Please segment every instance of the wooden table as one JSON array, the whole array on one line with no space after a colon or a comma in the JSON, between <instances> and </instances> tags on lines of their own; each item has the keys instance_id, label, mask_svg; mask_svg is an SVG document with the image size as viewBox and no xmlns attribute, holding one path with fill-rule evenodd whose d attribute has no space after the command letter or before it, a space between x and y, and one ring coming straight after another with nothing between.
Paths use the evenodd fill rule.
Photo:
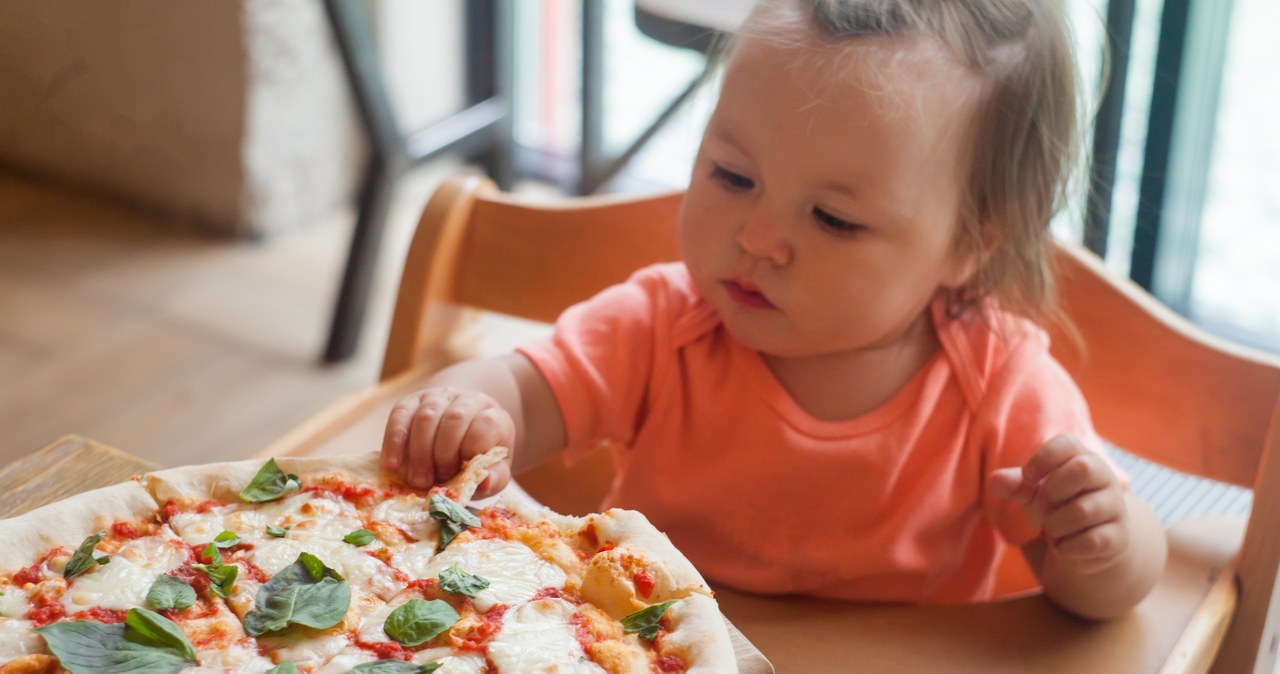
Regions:
<instances>
[{"instance_id":1,"label":"wooden table","mask_svg":"<svg viewBox=\"0 0 1280 674\"><path fill-rule=\"evenodd\" d=\"M1226 591L1230 582L1214 582L1229 563L1242 533L1239 522L1203 519L1176 526L1170 531L1171 553L1164 581L1130 617L1102 624L1072 618L1037 596L983 605L940 607L859 604L790 597L770 598L721 589L716 592L724 612L773 663L779 672L813 674L845 672L900 672L1119 673L1200 671L1207 654L1179 650L1179 638L1184 631L1213 630L1217 626L1196 624L1189 609ZM8 517L89 489L109 485L158 466L84 437L66 436L0 470L0 517ZM1174 669L1158 670L1144 665L1167 656Z\"/></svg>"},{"instance_id":2,"label":"wooden table","mask_svg":"<svg viewBox=\"0 0 1280 674\"><path fill-rule=\"evenodd\" d=\"M157 469L157 465L88 438L74 435L66 435L38 450L0 469L0 518L8 518L82 492L128 480L131 476Z\"/></svg>"}]
</instances>

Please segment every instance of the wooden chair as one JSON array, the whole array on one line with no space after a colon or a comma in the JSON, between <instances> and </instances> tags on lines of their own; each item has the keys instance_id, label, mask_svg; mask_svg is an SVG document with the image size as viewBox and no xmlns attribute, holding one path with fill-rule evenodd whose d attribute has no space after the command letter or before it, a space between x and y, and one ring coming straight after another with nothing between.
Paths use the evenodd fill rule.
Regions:
<instances>
[{"instance_id":1,"label":"wooden chair","mask_svg":"<svg viewBox=\"0 0 1280 674\"><path fill-rule=\"evenodd\" d=\"M1092 407L1100 434L1133 452L1184 471L1255 489L1253 513L1247 522L1213 517L1185 521L1170 527L1170 561L1156 590L1130 616L1102 624L1071 618L1037 595L977 606L929 607L853 604L792 597L760 597L720 588L717 594L727 615L783 672L1205 672L1272 674L1280 628L1274 623L1280 536L1274 535L1280 498L1280 359L1247 351L1203 334L1126 281L1114 279L1096 258L1071 246L1060 247L1062 303L1082 336L1083 351L1059 333L1055 352L1077 378ZM625 277L640 265L676 258L674 231L681 193L638 198L586 197L548 206L500 193L484 178L465 176L445 181L427 205L408 254L379 385L343 399L267 449L264 454L364 451L377 447L389 407L437 368L467 354L456 338L468 329L467 306L550 322L562 309ZM519 478L526 490L552 507L569 513L592 510L607 485L608 459L602 455L567 470L555 459Z\"/></svg>"}]
</instances>

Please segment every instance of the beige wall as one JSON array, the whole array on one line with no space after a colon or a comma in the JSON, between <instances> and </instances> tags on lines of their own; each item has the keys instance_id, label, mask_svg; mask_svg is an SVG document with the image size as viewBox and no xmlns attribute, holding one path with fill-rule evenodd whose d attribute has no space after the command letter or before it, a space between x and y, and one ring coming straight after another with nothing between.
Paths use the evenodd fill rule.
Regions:
<instances>
[{"instance_id":1,"label":"beige wall","mask_svg":"<svg viewBox=\"0 0 1280 674\"><path fill-rule=\"evenodd\" d=\"M249 237L315 222L351 197L363 153L340 63L318 0L110 0L6 0L0 7L0 163L126 199L221 232Z\"/></svg>"}]
</instances>

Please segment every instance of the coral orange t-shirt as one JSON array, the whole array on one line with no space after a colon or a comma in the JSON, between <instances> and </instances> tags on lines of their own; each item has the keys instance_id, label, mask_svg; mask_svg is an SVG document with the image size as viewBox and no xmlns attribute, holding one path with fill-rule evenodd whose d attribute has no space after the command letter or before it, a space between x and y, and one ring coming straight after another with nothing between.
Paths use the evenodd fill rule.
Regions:
<instances>
[{"instance_id":1,"label":"coral orange t-shirt","mask_svg":"<svg viewBox=\"0 0 1280 674\"><path fill-rule=\"evenodd\" d=\"M695 289L683 263L647 267L628 280L564 312L552 337L520 348L552 386L566 424L569 462L605 445L611 449L618 472L603 506L641 510L710 580L757 593L799 593L843 599L948 603L988 600L994 596L1000 559L1008 544L1019 545L1037 536L1020 507L985 496L984 477L997 468L1022 465L1051 436L1071 432L1098 446L1083 397L1068 375L1049 354L1047 335L1027 321L990 309L948 321L937 302L931 310L942 347L890 400L865 415L842 421L818 420L802 410L770 372L760 354L735 342Z\"/></svg>"}]
</instances>

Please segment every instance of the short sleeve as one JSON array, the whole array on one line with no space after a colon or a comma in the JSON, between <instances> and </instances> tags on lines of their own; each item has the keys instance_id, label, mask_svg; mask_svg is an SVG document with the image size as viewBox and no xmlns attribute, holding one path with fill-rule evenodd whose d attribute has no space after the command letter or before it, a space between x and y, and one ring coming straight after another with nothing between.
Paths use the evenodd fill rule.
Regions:
<instances>
[{"instance_id":1,"label":"short sleeve","mask_svg":"<svg viewBox=\"0 0 1280 674\"><path fill-rule=\"evenodd\" d=\"M549 337L520 347L519 351L533 363L550 385L565 421L568 449L565 459L571 462L603 444L630 445L636 433L653 369L655 349L669 322L666 316L670 284L659 266L637 271L627 282L610 287L593 297L566 310L556 322L554 333Z\"/></svg>"},{"instance_id":2,"label":"short sleeve","mask_svg":"<svg viewBox=\"0 0 1280 674\"><path fill-rule=\"evenodd\" d=\"M1045 442L1060 434L1077 436L1086 446L1102 455L1123 480L1128 479L1109 458L1093 427L1088 408L1082 393L1070 376L1048 352L1047 336L1038 333L1027 336L1011 349L1005 362L992 379L984 395L975 420L979 441L983 443L986 475L997 469L1023 466ZM1011 545L1021 545L1039 536L1020 505L990 496L983 490L983 509L992 524Z\"/></svg>"}]
</instances>

